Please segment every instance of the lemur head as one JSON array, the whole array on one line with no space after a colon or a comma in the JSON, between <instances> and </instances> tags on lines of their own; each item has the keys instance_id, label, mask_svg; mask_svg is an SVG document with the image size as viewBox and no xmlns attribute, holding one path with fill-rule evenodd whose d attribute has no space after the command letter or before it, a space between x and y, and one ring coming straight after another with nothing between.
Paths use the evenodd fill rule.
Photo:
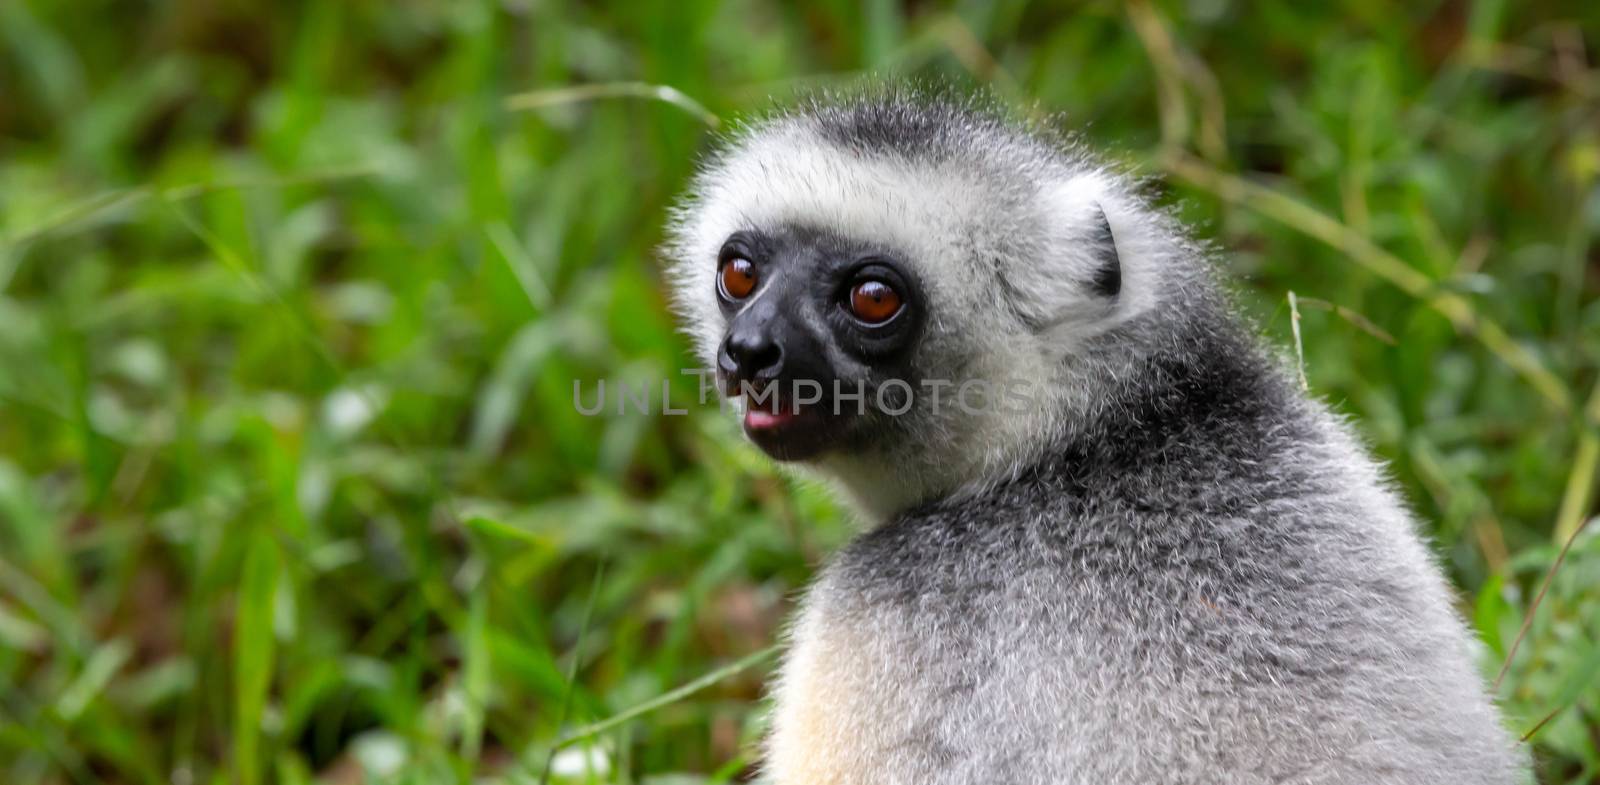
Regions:
<instances>
[{"instance_id":1,"label":"lemur head","mask_svg":"<svg viewBox=\"0 0 1600 785\"><path fill-rule=\"evenodd\" d=\"M908 505L982 486L1016 470L1087 415L1131 352L1117 334L1133 335L1172 283L1163 260L1178 249L1161 218L1143 206L1127 181L1056 138L1004 120L990 110L915 95L815 102L747 125L704 165L677 213L667 249L678 307L703 362L715 370L724 393L736 399L747 435L769 455L832 473L870 514L884 516Z\"/></svg>"}]
</instances>

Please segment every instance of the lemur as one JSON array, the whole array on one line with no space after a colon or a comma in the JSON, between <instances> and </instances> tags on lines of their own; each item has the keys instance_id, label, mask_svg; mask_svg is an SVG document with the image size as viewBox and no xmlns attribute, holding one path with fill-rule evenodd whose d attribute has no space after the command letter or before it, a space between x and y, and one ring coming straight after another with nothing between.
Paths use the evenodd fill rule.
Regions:
<instances>
[{"instance_id":1,"label":"lemur","mask_svg":"<svg viewBox=\"0 0 1600 785\"><path fill-rule=\"evenodd\" d=\"M745 434L771 457L833 477L870 525L826 564L802 600L779 675L761 775L778 785L1024 785L1070 783L1511 783L1525 776L1523 755L1503 729L1474 662L1475 642L1455 611L1447 584L1391 482L1338 416L1304 393L1236 315L1204 246L1142 196L1137 182L1041 124L1013 120L984 101L890 91L814 99L747 123L706 160L671 220L665 253L676 306L699 353L742 416ZM987 405L955 405L957 387L974 379L992 383ZM811 395L783 386L805 380Z\"/></svg>"}]
</instances>

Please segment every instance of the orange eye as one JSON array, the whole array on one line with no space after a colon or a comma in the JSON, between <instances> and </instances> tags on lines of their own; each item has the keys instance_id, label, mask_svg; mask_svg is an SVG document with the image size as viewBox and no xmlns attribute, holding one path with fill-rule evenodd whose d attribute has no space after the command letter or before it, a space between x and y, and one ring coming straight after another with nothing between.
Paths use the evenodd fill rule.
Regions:
<instances>
[{"instance_id":1,"label":"orange eye","mask_svg":"<svg viewBox=\"0 0 1600 785\"><path fill-rule=\"evenodd\" d=\"M865 280L855 285L851 290L849 304L851 312L859 319L870 324L880 324L887 321L898 313L902 304L900 295L887 283L877 280Z\"/></svg>"},{"instance_id":2,"label":"orange eye","mask_svg":"<svg viewBox=\"0 0 1600 785\"><path fill-rule=\"evenodd\" d=\"M719 279L719 287L725 297L735 300L741 300L749 296L757 285L756 271L751 261L742 257L731 257L721 268Z\"/></svg>"}]
</instances>

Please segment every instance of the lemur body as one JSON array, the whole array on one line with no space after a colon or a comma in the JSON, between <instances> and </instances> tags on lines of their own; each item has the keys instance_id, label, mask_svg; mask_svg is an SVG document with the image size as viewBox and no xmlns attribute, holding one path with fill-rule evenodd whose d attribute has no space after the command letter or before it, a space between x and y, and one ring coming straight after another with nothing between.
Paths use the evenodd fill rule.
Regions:
<instances>
[{"instance_id":1,"label":"lemur body","mask_svg":"<svg viewBox=\"0 0 1600 785\"><path fill-rule=\"evenodd\" d=\"M1322 405L1305 397L1255 344L1211 281L1203 253L1120 178L1070 146L964 106L896 95L817 104L751 125L705 168L677 220L670 249L679 305L705 359L735 394L741 381L846 380L881 390L892 379L1022 383L1026 406L940 407L918 395L902 414L745 410L745 431L770 454L834 475L874 525L826 566L805 597L780 678L764 770L777 785L992 783L1511 783L1522 767L1475 670L1472 638L1453 610L1445 582L1379 467Z\"/></svg>"}]
</instances>

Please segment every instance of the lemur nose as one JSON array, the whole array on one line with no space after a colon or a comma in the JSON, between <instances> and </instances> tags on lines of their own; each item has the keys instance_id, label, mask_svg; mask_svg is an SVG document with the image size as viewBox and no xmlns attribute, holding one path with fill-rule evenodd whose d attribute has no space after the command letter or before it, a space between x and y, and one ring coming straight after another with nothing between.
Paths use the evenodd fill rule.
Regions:
<instances>
[{"instance_id":1,"label":"lemur nose","mask_svg":"<svg viewBox=\"0 0 1600 785\"><path fill-rule=\"evenodd\" d=\"M724 370L743 380L774 377L782 370L783 348L763 330L736 330L728 336L723 346Z\"/></svg>"}]
</instances>

